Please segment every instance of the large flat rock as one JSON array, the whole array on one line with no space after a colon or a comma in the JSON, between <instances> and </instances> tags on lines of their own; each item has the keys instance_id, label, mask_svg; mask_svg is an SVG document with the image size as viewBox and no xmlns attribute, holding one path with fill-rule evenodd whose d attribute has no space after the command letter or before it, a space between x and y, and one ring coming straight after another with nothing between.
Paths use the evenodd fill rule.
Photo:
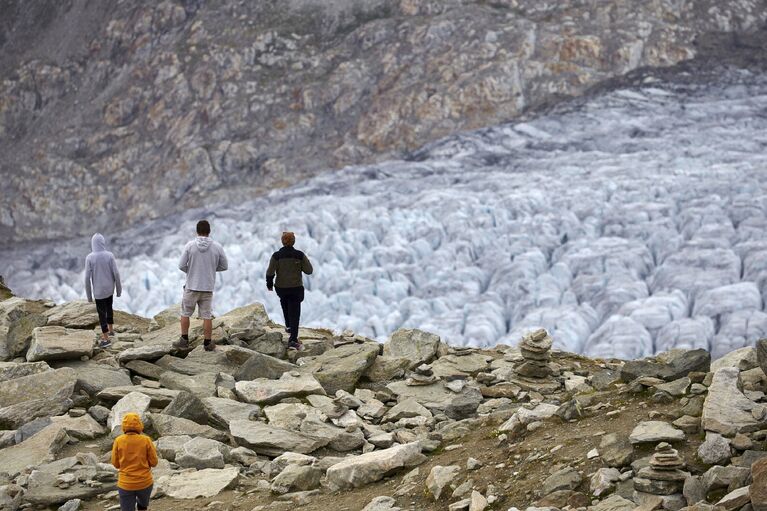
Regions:
<instances>
[{"instance_id":1,"label":"large flat rock","mask_svg":"<svg viewBox=\"0 0 767 511\"><path fill-rule=\"evenodd\" d=\"M410 368L414 368L423 363L427 363L436 358L440 347L440 337L435 334L415 329L399 329L393 333L389 340L384 344L383 353L385 356L406 358L410 360Z\"/></svg>"},{"instance_id":2,"label":"large flat rock","mask_svg":"<svg viewBox=\"0 0 767 511\"><path fill-rule=\"evenodd\" d=\"M255 353L242 365L234 375L235 379L238 381L253 380L261 378L272 379L278 379L286 372L296 370L297 366L286 361L261 353Z\"/></svg>"},{"instance_id":3,"label":"large flat rock","mask_svg":"<svg viewBox=\"0 0 767 511\"><path fill-rule=\"evenodd\" d=\"M37 374L51 370L51 367L45 362L22 363L14 362L0 362L0 383L10 380L30 375Z\"/></svg>"},{"instance_id":4,"label":"large flat rock","mask_svg":"<svg viewBox=\"0 0 767 511\"><path fill-rule=\"evenodd\" d=\"M753 432L765 425L754 418L751 412L756 404L746 397L738 388L738 380L739 370L734 367L725 367L716 371L704 402L702 417L702 426L704 430L716 432L726 436L731 437L738 433Z\"/></svg>"},{"instance_id":5,"label":"large flat rock","mask_svg":"<svg viewBox=\"0 0 767 511\"><path fill-rule=\"evenodd\" d=\"M63 360L77 360L84 356L92 358L95 339L93 331L70 329L58 326L45 326L34 329L31 343L26 355L27 362Z\"/></svg>"},{"instance_id":6,"label":"large flat rock","mask_svg":"<svg viewBox=\"0 0 767 511\"><path fill-rule=\"evenodd\" d=\"M113 387L107 388L97 394L98 399L108 402L115 402L132 392L139 392L149 397L153 407L164 408L177 396L179 391L170 389L145 387L145 386L136 385L134 386L129 386Z\"/></svg>"},{"instance_id":7,"label":"large flat rock","mask_svg":"<svg viewBox=\"0 0 767 511\"><path fill-rule=\"evenodd\" d=\"M118 360L121 364L126 364L131 361L137 360L150 361L156 360L172 352L173 350L172 342L167 342L163 343L147 344L125 350L119 353Z\"/></svg>"},{"instance_id":8,"label":"large flat rock","mask_svg":"<svg viewBox=\"0 0 767 511\"><path fill-rule=\"evenodd\" d=\"M192 499L214 497L224 490L235 486L239 479L239 469L235 467L226 467L222 469L214 469L210 468L197 471L185 472L168 476L161 476L156 483L157 487L163 490L168 497L180 499Z\"/></svg>"},{"instance_id":9,"label":"large flat rock","mask_svg":"<svg viewBox=\"0 0 767 511\"><path fill-rule=\"evenodd\" d=\"M344 390L352 393L358 381L364 372L372 365L380 350L380 344L371 342L370 343L354 344L345 345L325 352L300 368L300 371L307 374L312 374L320 383L328 394L333 395L339 390Z\"/></svg>"},{"instance_id":10,"label":"large flat rock","mask_svg":"<svg viewBox=\"0 0 767 511\"><path fill-rule=\"evenodd\" d=\"M48 461L52 461L55 456L65 445L69 439L65 429L58 425L51 424L30 438L16 445L0 450L0 471L13 475L21 471L28 466L36 466Z\"/></svg>"},{"instance_id":11,"label":"large flat rock","mask_svg":"<svg viewBox=\"0 0 767 511\"><path fill-rule=\"evenodd\" d=\"M230 433L238 444L252 449L258 453L270 456L278 456L286 452L295 452L301 454L308 454L326 445L330 440L312 436L299 432L270 426L263 423L239 419L231 422L230 427Z\"/></svg>"},{"instance_id":12,"label":"large flat rock","mask_svg":"<svg viewBox=\"0 0 767 511\"><path fill-rule=\"evenodd\" d=\"M165 371L161 376L159 381L161 385L169 389L180 391L186 391L199 397L212 397L216 395L216 389L217 373L207 372L202 373L192 376L186 375L172 371Z\"/></svg>"},{"instance_id":13,"label":"large flat rock","mask_svg":"<svg viewBox=\"0 0 767 511\"><path fill-rule=\"evenodd\" d=\"M39 418L51 417L63 414L73 407L72 394L72 386L67 386L57 393L54 393L47 397L34 399L0 408L0 429L16 429L33 420Z\"/></svg>"},{"instance_id":14,"label":"large flat rock","mask_svg":"<svg viewBox=\"0 0 767 511\"><path fill-rule=\"evenodd\" d=\"M326 475L327 486L333 491L341 489L360 487L379 480L392 471L405 467L415 466L426 460L425 456L421 452L421 448L419 442L414 442L347 458L329 468Z\"/></svg>"},{"instance_id":15,"label":"large flat rock","mask_svg":"<svg viewBox=\"0 0 767 511\"><path fill-rule=\"evenodd\" d=\"M4 382L0 386L0 408L36 399L48 398L66 391L70 395L74 390L77 380L77 372L70 368L63 368L21 377Z\"/></svg>"},{"instance_id":16,"label":"large flat rock","mask_svg":"<svg viewBox=\"0 0 767 511\"><path fill-rule=\"evenodd\" d=\"M205 408L211 425L228 430L231 422L237 420L253 420L259 416L261 412L261 408L257 405L248 403L243 403L229 399L214 397L208 397L202 399Z\"/></svg>"},{"instance_id":17,"label":"large flat rock","mask_svg":"<svg viewBox=\"0 0 767 511\"><path fill-rule=\"evenodd\" d=\"M272 380L264 378L250 381L240 381L236 383L235 392L241 400L249 403L262 405L273 404L290 397L303 397L313 394L326 395L325 389L313 376L308 374L284 373L279 380Z\"/></svg>"},{"instance_id":18,"label":"large flat rock","mask_svg":"<svg viewBox=\"0 0 767 511\"><path fill-rule=\"evenodd\" d=\"M149 416L153 429L157 435L161 437L168 436L178 436L201 437L210 439L225 443L229 441L228 435L223 432L206 425L202 425L186 419L163 414L150 413Z\"/></svg>"},{"instance_id":19,"label":"large flat rock","mask_svg":"<svg viewBox=\"0 0 767 511\"><path fill-rule=\"evenodd\" d=\"M672 442L684 441L686 437L684 432L676 428L667 422L659 421L642 421L633 430L629 437L630 443L635 444L643 443Z\"/></svg>"}]
</instances>

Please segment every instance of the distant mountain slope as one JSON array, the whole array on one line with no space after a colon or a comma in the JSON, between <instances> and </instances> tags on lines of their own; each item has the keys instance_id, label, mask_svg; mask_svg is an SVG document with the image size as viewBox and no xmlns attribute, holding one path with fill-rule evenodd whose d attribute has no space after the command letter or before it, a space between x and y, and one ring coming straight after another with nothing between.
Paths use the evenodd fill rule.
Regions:
<instances>
[{"instance_id":1,"label":"distant mountain slope","mask_svg":"<svg viewBox=\"0 0 767 511\"><path fill-rule=\"evenodd\" d=\"M748 32L762 28L767 17L767 0L677 2L494 0L337 0L199 1L0 0L0 236L12 241L60 238L138 224L189 208L250 198L274 187L282 187L327 170L399 156L423 144L458 131L496 124L563 96L580 94L591 86L641 66L667 66L697 55L701 36L722 32Z\"/></svg>"}]
</instances>

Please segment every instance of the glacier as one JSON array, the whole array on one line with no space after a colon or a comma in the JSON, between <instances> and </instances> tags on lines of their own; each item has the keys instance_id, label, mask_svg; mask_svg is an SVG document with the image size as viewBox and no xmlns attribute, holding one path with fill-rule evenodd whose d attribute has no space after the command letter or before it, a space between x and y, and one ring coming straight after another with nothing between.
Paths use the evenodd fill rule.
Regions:
<instances>
[{"instance_id":1,"label":"glacier","mask_svg":"<svg viewBox=\"0 0 767 511\"><path fill-rule=\"evenodd\" d=\"M265 288L264 271L284 229L296 231L298 247L312 259L316 273L308 278L302 325L354 331L381 340L401 326L433 331L453 345L489 346L497 343L516 344L524 332L540 326L551 330L557 348L593 356L635 358L674 348L707 348L715 358L767 335L767 314L764 309L767 276L767 75L752 71L728 69L702 80L684 73L661 77L649 74L617 88L589 95L518 121L450 137L413 152L405 159L342 169L240 204L209 205L122 232L104 233L117 257L125 287L115 307L149 316L179 301L184 277L176 266L183 244L193 237L196 219L206 217L212 222L212 237L224 245L230 262L228 271L219 275L214 307L218 314L250 302L264 302L272 318L282 321L278 299ZM0 250L3 275L18 294L62 300L83 299L82 266L90 244L85 239Z\"/></svg>"}]
</instances>

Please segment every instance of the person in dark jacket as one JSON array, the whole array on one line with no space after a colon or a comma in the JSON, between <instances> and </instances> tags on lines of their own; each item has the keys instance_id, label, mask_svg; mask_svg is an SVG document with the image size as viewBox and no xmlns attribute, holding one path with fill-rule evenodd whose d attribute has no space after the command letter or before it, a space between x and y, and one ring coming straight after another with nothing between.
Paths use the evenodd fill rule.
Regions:
<instances>
[{"instance_id":1,"label":"person in dark jacket","mask_svg":"<svg viewBox=\"0 0 767 511\"><path fill-rule=\"evenodd\" d=\"M298 339L298 334L301 309L301 303L304 299L303 274L312 275L313 268L307 256L302 252L294 248L295 236L293 232L283 232L281 239L283 247L272 255L266 275L266 284L269 291L275 290L279 298L284 315L286 328L290 334L288 348L301 349L301 344Z\"/></svg>"}]
</instances>

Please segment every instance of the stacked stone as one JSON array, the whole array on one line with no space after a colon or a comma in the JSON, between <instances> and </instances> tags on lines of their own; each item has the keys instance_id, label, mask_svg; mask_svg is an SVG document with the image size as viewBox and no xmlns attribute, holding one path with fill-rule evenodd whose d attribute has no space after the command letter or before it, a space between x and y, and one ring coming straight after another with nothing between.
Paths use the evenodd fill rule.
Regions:
<instances>
[{"instance_id":1,"label":"stacked stone","mask_svg":"<svg viewBox=\"0 0 767 511\"><path fill-rule=\"evenodd\" d=\"M524 336L520 344L521 355L524 359L523 363L515 369L516 373L521 376L531 378L546 378L551 376L552 372L548 365L550 360L550 351L553 342L551 337L545 329L539 329Z\"/></svg>"},{"instance_id":2,"label":"stacked stone","mask_svg":"<svg viewBox=\"0 0 767 511\"><path fill-rule=\"evenodd\" d=\"M684 461L679 457L678 453L670 444L663 442L656 447L655 452L650 461L650 466L641 469L634 479L634 489L639 492L649 493L653 495L668 496L682 493L684 482L689 473L682 470L685 466Z\"/></svg>"}]
</instances>

